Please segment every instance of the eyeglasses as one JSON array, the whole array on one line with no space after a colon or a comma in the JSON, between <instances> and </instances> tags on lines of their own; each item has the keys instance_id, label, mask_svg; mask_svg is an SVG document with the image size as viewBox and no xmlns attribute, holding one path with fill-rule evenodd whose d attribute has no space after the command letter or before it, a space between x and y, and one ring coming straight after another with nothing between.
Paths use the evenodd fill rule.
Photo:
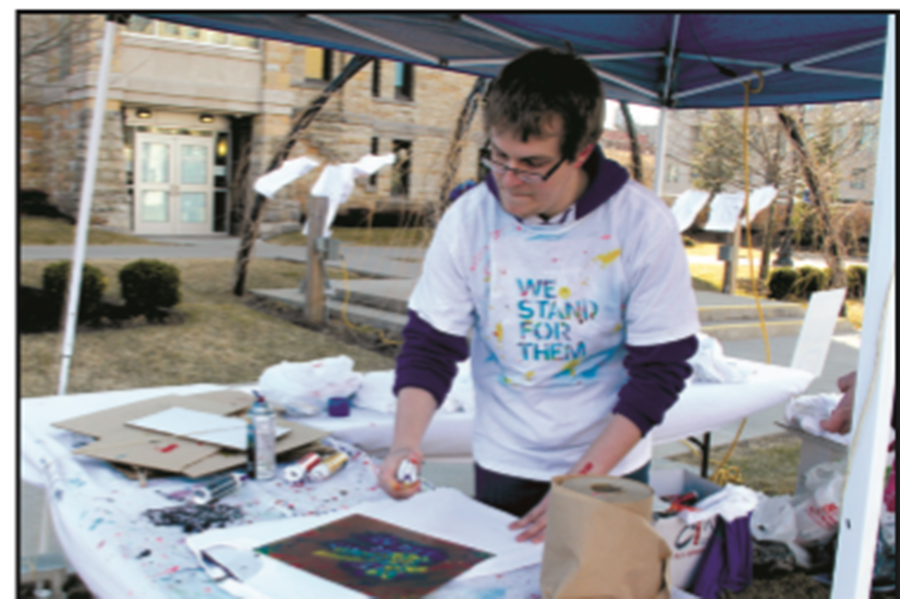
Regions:
<instances>
[{"instance_id":1,"label":"eyeglasses","mask_svg":"<svg viewBox=\"0 0 900 599\"><path fill-rule=\"evenodd\" d=\"M547 181L562 164L566 160L563 158L558 162L545 174L513 168L485 157L482 160L482 164L491 170L499 176L501 176L506 172L510 172L517 177L524 183L533 184L541 183Z\"/></svg>"}]
</instances>

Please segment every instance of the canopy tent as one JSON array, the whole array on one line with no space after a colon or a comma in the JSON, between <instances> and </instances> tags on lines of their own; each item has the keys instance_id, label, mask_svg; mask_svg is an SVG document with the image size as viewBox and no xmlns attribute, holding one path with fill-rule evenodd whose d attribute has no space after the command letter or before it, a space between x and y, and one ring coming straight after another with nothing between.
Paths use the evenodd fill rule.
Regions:
<instances>
[{"instance_id":1,"label":"canopy tent","mask_svg":"<svg viewBox=\"0 0 900 599\"><path fill-rule=\"evenodd\" d=\"M765 93L750 95L751 106L852 101L883 98L869 267L854 423L855 434L850 454L850 471L843 499L841 529L833 597L867 596L870 587L890 414L894 381L894 308L895 108L894 18L883 14L691 13L679 14L647 13L508 13L141 13L145 16L186 25L326 48L480 75L495 76L506 62L532 46L570 47L592 63L604 83L607 97L659 107L665 109L742 107L744 82L760 73L765 77ZM70 325L74 323L93 181L100 130L92 125L81 202L67 317L60 394L64 394L66 373L71 350ZM93 119L97 122L102 114L114 23L108 22Z\"/></svg>"},{"instance_id":2,"label":"canopy tent","mask_svg":"<svg viewBox=\"0 0 900 599\"><path fill-rule=\"evenodd\" d=\"M186 25L325 48L491 77L496 76L504 64L529 47L546 46L565 49L567 43L598 70L609 98L668 108L718 108L742 105L741 81L759 69L765 77L765 93L751 96L751 105L768 105L849 101L880 97L887 21L885 14L712 14L616 13L558 14L536 13L281 13L143 13L147 16ZM724 74L721 69L731 69L735 74Z\"/></svg>"}]
</instances>

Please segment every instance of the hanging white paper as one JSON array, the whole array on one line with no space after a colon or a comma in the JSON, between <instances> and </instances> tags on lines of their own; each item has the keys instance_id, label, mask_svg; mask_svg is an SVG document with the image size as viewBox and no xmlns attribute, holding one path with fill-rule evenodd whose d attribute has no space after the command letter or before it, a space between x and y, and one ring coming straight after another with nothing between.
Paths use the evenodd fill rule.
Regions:
<instances>
[{"instance_id":1,"label":"hanging white paper","mask_svg":"<svg viewBox=\"0 0 900 599\"><path fill-rule=\"evenodd\" d=\"M750 220L752 221L758 213L770 205L777 195L777 189L773 186L769 185L756 189L750 194L749 201Z\"/></svg>"},{"instance_id":2,"label":"hanging white paper","mask_svg":"<svg viewBox=\"0 0 900 599\"><path fill-rule=\"evenodd\" d=\"M227 447L245 451L247 447L247 421L241 418L231 417L180 407L173 407L148 416L128 421L127 425ZM285 427L276 427L276 437L280 437L291 431Z\"/></svg>"},{"instance_id":3,"label":"hanging white paper","mask_svg":"<svg viewBox=\"0 0 900 599\"><path fill-rule=\"evenodd\" d=\"M254 185L254 190L263 195L271 199L279 189L304 175L320 164L306 156L284 162L281 167L257 179Z\"/></svg>"},{"instance_id":4,"label":"hanging white paper","mask_svg":"<svg viewBox=\"0 0 900 599\"><path fill-rule=\"evenodd\" d=\"M709 199L710 193L706 191L692 189L688 189L678 196L671 208L679 227L679 231L683 232L690 227Z\"/></svg>"},{"instance_id":5,"label":"hanging white paper","mask_svg":"<svg viewBox=\"0 0 900 599\"><path fill-rule=\"evenodd\" d=\"M730 233L734 231L743 206L745 195L742 191L732 193L721 193L716 195L712 201L709 219L704 228L708 231Z\"/></svg>"},{"instance_id":6,"label":"hanging white paper","mask_svg":"<svg viewBox=\"0 0 900 599\"><path fill-rule=\"evenodd\" d=\"M393 164L395 160L395 154L377 155L368 154L355 163L347 163L339 165L329 165L325 167L311 190L311 195L328 198L328 207L323 236L329 237L331 224L336 216L338 207L347 201L353 190L356 177L370 176L383 166ZM304 236L308 234L309 221L307 219L302 232Z\"/></svg>"}]
</instances>

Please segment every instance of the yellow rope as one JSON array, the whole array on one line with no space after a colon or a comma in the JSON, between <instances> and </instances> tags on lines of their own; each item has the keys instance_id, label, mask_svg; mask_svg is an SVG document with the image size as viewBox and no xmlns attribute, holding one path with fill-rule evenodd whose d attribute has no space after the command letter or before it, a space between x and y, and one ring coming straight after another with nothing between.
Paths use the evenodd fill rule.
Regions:
<instances>
[{"instance_id":1,"label":"yellow rope","mask_svg":"<svg viewBox=\"0 0 900 599\"><path fill-rule=\"evenodd\" d=\"M744 208L748 254L751 284L756 307L760 321L764 344L767 364L771 363L770 345L764 315L759 296L757 282L754 271L754 265L749 200L750 191L749 174L749 94L762 92L764 80L762 73L758 70L753 70L759 79L759 86L752 90L750 81L743 82L744 90L743 137L744 189L745 193ZM716 483L722 485L728 482L743 482L742 475L738 466L727 466L728 461L736 447L747 421L746 416L742 421L736 434L725 455L711 478ZM739 267L740 259L739 248L737 248L738 254L735 269Z\"/></svg>"}]
</instances>

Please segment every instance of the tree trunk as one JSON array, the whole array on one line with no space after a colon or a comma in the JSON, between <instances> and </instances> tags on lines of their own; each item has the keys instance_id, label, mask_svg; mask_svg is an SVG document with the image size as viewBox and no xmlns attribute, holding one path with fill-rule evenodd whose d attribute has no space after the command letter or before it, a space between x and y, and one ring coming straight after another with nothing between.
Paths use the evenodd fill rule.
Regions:
<instances>
[{"instance_id":1,"label":"tree trunk","mask_svg":"<svg viewBox=\"0 0 900 599\"><path fill-rule=\"evenodd\" d=\"M478 108L479 99L483 96L487 89L490 80L485 77L479 77L475 82L458 117L453 140L451 142L447 157L443 180L440 190L438 210L431 212L431 225L435 226L440 217L449 204L449 198L458 169L463 147L463 140L470 127Z\"/></svg>"},{"instance_id":2,"label":"tree trunk","mask_svg":"<svg viewBox=\"0 0 900 599\"><path fill-rule=\"evenodd\" d=\"M284 138L280 147L270 162L267 173L279 168L288 156L299 138L302 131L307 129L330 98L343 87L345 83L372 60L370 56L355 55L336 78L327 86L320 95L311 102L295 122L289 135ZM249 263L251 251L258 234L259 223L267 197L257 193L251 206L245 214L241 243L237 253L234 270L232 292L238 296L242 296L245 290L247 267Z\"/></svg>"},{"instance_id":3,"label":"tree trunk","mask_svg":"<svg viewBox=\"0 0 900 599\"><path fill-rule=\"evenodd\" d=\"M832 221L827 200L824 196L820 179L814 167L813 161L802 134L795 119L791 115L779 108L778 117L791 143L801 160L801 166L804 178L808 188L811 202L815 209L822 225L825 244L824 255L826 262L832 271L832 280L831 287L837 288L846 286L846 275L843 268L843 245Z\"/></svg>"},{"instance_id":4,"label":"tree trunk","mask_svg":"<svg viewBox=\"0 0 900 599\"><path fill-rule=\"evenodd\" d=\"M318 329L325 324L325 280L324 261L316 247L316 240L323 236L328 209L328 199L324 197L310 196L307 200L308 217L309 223L307 241L307 251L305 285L305 315L307 323Z\"/></svg>"},{"instance_id":5,"label":"tree trunk","mask_svg":"<svg viewBox=\"0 0 900 599\"><path fill-rule=\"evenodd\" d=\"M634 180L643 183L643 173L640 149L637 137L636 127L633 120L628 103L620 100L620 104L626 125L630 141L632 168Z\"/></svg>"},{"instance_id":6,"label":"tree trunk","mask_svg":"<svg viewBox=\"0 0 900 599\"><path fill-rule=\"evenodd\" d=\"M765 228L763 245L759 268L759 280L766 281L768 277L774 224L775 201L768 207L768 217Z\"/></svg>"}]
</instances>

